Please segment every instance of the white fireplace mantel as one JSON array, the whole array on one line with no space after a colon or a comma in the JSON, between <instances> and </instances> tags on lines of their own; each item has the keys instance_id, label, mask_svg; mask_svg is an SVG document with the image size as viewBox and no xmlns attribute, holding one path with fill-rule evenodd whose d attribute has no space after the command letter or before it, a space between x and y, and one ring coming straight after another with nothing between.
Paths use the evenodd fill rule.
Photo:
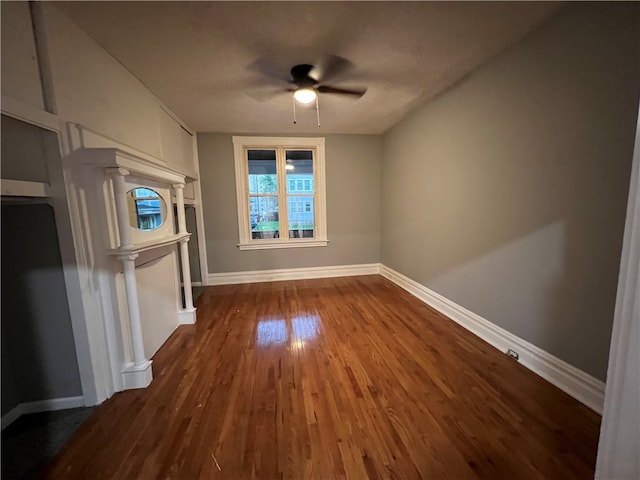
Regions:
<instances>
[{"instance_id":1,"label":"white fireplace mantel","mask_svg":"<svg viewBox=\"0 0 640 480\"><path fill-rule=\"evenodd\" d=\"M191 237L191 233L181 233L145 242L141 242L118 248L107 250L107 255L116 256L127 254L141 253L147 251L172 245L180 242Z\"/></svg>"},{"instance_id":2,"label":"white fireplace mantel","mask_svg":"<svg viewBox=\"0 0 640 480\"><path fill-rule=\"evenodd\" d=\"M170 185L174 184L185 183L186 175L176 170L158 162L154 162L146 158L118 148L83 148L76 151L76 155L82 155L84 164L97 167L110 168L123 168L129 171L133 175L158 181Z\"/></svg>"},{"instance_id":3,"label":"white fireplace mantel","mask_svg":"<svg viewBox=\"0 0 640 480\"><path fill-rule=\"evenodd\" d=\"M105 258L114 258L121 262L121 268L116 271L113 280L115 291L118 275L124 283L124 294L118 295L117 302L123 307L113 309L121 312L122 346L118 354L123 389L144 388L152 382L152 362L145 353L144 318L141 313L143 307L154 303L153 285L164 291L170 290L175 285L176 298L175 325L195 323L196 313L192 298L189 264L188 242L191 235L186 229L185 212L183 193L186 178L184 174L161 163L118 148L82 148L74 152L85 166L102 172L102 192L95 192L103 197L104 216L107 220L104 231L109 238L104 242L109 246L104 252ZM163 223L153 230L142 230L138 228L138 223L132 219L127 196L131 189L143 188L155 191L165 204ZM154 274L154 284L139 287L136 269L146 265L145 258L171 255L173 264L177 266L178 248L180 255L180 272L183 280L182 295L179 294L180 280L178 273L171 275ZM177 228L174 221L172 197L176 199ZM162 307L162 312L173 316ZM140 298L139 294L150 296ZM142 268L155 268L151 265Z\"/></svg>"}]
</instances>

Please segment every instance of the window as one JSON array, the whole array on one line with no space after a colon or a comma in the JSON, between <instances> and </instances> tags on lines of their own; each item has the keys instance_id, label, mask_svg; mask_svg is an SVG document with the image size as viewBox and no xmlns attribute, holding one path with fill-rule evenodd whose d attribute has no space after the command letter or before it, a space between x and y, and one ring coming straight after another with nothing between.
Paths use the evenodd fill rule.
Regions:
<instances>
[{"instance_id":1,"label":"window","mask_svg":"<svg viewBox=\"0 0 640 480\"><path fill-rule=\"evenodd\" d=\"M239 229L239 245L240 250L316 246L326 246L328 242L326 230L326 207L324 177L324 138L305 138L247 137L233 136Z\"/></svg>"}]
</instances>

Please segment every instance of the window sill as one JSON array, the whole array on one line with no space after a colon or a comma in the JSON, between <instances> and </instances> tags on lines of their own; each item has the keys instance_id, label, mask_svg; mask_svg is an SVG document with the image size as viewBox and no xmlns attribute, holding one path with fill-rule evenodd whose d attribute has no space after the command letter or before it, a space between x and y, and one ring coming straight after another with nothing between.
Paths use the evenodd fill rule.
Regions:
<instances>
[{"instance_id":1,"label":"window sill","mask_svg":"<svg viewBox=\"0 0 640 480\"><path fill-rule=\"evenodd\" d=\"M297 241L293 241L258 241L249 243L239 244L238 245L239 250L251 250L274 249L299 248L304 247L323 247L328 245L328 240L317 240Z\"/></svg>"}]
</instances>

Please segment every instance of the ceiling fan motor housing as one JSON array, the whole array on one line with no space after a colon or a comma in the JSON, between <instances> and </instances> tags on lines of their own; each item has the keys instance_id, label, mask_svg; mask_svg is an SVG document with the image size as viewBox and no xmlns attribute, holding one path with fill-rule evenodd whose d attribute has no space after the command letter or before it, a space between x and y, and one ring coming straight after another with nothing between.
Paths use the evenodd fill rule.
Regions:
<instances>
[{"instance_id":1,"label":"ceiling fan motor housing","mask_svg":"<svg viewBox=\"0 0 640 480\"><path fill-rule=\"evenodd\" d=\"M291 75L293 79L293 83L300 88L311 88L316 85L317 81L316 79L312 78L309 74L313 68L313 66L308 64L301 64L294 66L291 70Z\"/></svg>"}]
</instances>

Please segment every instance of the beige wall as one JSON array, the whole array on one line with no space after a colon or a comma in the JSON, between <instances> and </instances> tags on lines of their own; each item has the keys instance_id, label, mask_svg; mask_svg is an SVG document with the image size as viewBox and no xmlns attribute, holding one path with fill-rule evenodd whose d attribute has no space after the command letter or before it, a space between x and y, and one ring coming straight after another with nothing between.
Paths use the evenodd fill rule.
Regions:
<instances>
[{"instance_id":1,"label":"beige wall","mask_svg":"<svg viewBox=\"0 0 640 480\"><path fill-rule=\"evenodd\" d=\"M37 57L35 41L33 34L29 2L2 1L0 5L0 72L2 88L2 96L11 98L38 109L44 109L44 104L40 74Z\"/></svg>"},{"instance_id":2,"label":"beige wall","mask_svg":"<svg viewBox=\"0 0 640 480\"><path fill-rule=\"evenodd\" d=\"M76 123L93 132L93 136L85 132L82 140L87 147L129 147L153 156L155 162L164 163L190 176L196 176L197 170L194 160L193 136L181 127L184 123L135 77L51 2L42 2L44 26L57 114L62 120Z\"/></svg>"},{"instance_id":3,"label":"beige wall","mask_svg":"<svg viewBox=\"0 0 640 480\"><path fill-rule=\"evenodd\" d=\"M0 172L1 178L5 179L49 183L48 158L48 152L58 150L58 142L56 134L30 124L2 115L1 122L2 139L0 149L1 168Z\"/></svg>"},{"instance_id":4,"label":"beige wall","mask_svg":"<svg viewBox=\"0 0 640 480\"><path fill-rule=\"evenodd\" d=\"M605 377L624 222L640 83L639 5L628 4L572 4L518 44L469 75L464 81L410 115L383 137L382 196L383 200L381 262L600 379Z\"/></svg>"},{"instance_id":5,"label":"beige wall","mask_svg":"<svg viewBox=\"0 0 640 480\"><path fill-rule=\"evenodd\" d=\"M199 133L197 138L200 168L207 253L209 273L231 272L288 268L359 264L378 262L380 245L380 182L381 140L380 136L354 135L326 135L327 226L329 243L327 247L247 251L238 251L238 231L232 134Z\"/></svg>"}]
</instances>

